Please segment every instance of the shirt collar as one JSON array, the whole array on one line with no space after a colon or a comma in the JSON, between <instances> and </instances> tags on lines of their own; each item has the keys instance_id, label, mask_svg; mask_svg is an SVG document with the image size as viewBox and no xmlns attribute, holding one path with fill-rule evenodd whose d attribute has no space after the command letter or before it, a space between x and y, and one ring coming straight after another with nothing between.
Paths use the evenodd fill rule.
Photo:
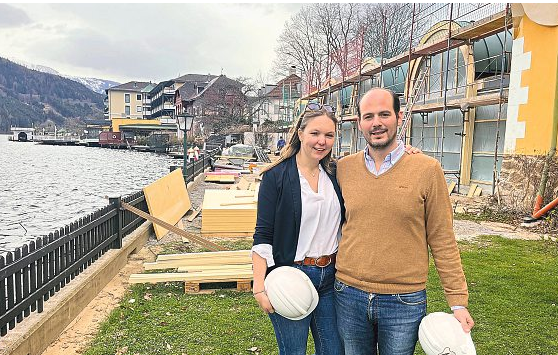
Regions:
<instances>
[{"instance_id":1,"label":"shirt collar","mask_svg":"<svg viewBox=\"0 0 558 355\"><path fill-rule=\"evenodd\" d=\"M384 162L388 162L391 165L395 164L403 155L405 152L405 147L402 141L398 141L398 145L385 157ZM368 151L368 145L366 145L364 149L364 152L365 160L370 162L374 162L374 160L370 155Z\"/></svg>"}]
</instances>

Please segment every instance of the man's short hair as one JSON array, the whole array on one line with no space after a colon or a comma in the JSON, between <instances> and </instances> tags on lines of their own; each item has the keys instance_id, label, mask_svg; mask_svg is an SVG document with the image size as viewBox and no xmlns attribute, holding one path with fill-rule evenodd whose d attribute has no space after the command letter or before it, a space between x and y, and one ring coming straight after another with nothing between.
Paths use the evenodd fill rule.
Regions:
<instances>
[{"instance_id":1,"label":"man's short hair","mask_svg":"<svg viewBox=\"0 0 558 355\"><path fill-rule=\"evenodd\" d=\"M376 88L372 88L367 91L359 100L357 107L357 112L359 120L361 116L360 105L363 98L368 92L375 90L383 90L389 92L392 97L394 113L397 115L399 112L401 108L399 97L393 90L385 88L381 88L377 87Z\"/></svg>"}]
</instances>

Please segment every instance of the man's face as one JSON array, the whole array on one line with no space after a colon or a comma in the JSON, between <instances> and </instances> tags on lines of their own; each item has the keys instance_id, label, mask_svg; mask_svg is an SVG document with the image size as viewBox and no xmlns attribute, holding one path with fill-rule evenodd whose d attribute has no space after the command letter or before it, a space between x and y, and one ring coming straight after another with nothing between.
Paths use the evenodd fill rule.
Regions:
<instances>
[{"instance_id":1,"label":"man's face","mask_svg":"<svg viewBox=\"0 0 558 355\"><path fill-rule=\"evenodd\" d=\"M393 109L393 98L389 92L382 90L374 90L367 93L361 101L360 106L361 115L358 121L358 126L364 137L371 149L378 150L390 149L390 151L396 147L396 140L397 128L401 123L401 113L395 113Z\"/></svg>"}]
</instances>

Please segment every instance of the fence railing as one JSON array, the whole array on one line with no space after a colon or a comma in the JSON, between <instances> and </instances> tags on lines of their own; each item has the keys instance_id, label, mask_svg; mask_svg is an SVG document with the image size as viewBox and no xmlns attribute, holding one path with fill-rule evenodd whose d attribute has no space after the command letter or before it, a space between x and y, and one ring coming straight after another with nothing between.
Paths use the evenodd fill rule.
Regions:
<instances>
[{"instance_id":1,"label":"fence railing","mask_svg":"<svg viewBox=\"0 0 558 355\"><path fill-rule=\"evenodd\" d=\"M46 236L39 237L10 252L0 255L0 336L5 335L32 312L42 313L45 300L46 301L109 250L121 248L123 238L139 227L146 220L128 211L121 208L121 201L125 202L147 213L148 209L143 190L124 197L110 198L110 204ZM187 165L187 182L191 181L206 168L210 166L212 157L217 154L218 149L202 155L202 159Z\"/></svg>"}]
</instances>

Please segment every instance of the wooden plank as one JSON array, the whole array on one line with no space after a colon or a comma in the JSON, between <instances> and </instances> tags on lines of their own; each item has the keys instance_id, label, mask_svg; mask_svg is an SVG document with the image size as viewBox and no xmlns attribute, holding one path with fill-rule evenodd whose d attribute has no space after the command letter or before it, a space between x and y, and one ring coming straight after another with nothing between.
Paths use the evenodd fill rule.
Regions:
<instances>
[{"instance_id":1,"label":"wooden plank","mask_svg":"<svg viewBox=\"0 0 558 355\"><path fill-rule=\"evenodd\" d=\"M236 185L236 188L239 190L248 190L250 184L245 178L241 177Z\"/></svg>"},{"instance_id":2,"label":"wooden plank","mask_svg":"<svg viewBox=\"0 0 558 355\"><path fill-rule=\"evenodd\" d=\"M209 259L186 259L166 260L158 261L147 263L143 263L143 268L146 270L154 270L175 269L181 267L217 265L237 265L248 264L252 262L252 258L248 256L229 256L226 260L222 259L217 259L213 260Z\"/></svg>"},{"instance_id":3,"label":"wooden plank","mask_svg":"<svg viewBox=\"0 0 558 355\"><path fill-rule=\"evenodd\" d=\"M183 178L181 169L177 169L142 189L148 206L150 215L171 225L175 225L191 208L191 204L186 185ZM157 239L162 238L168 231L168 229L159 224L153 224Z\"/></svg>"},{"instance_id":4,"label":"wooden plank","mask_svg":"<svg viewBox=\"0 0 558 355\"><path fill-rule=\"evenodd\" d=\"M475 198L476 197L480 196L482 193L482 188L479 186L478 185L474 193Z\"/></svg>"},{"instance_id":5,"label":"wooden plank","mask_svg":"<svg viewBox=\"0 0 558 355\"><path fill-rule=\"evenodd\" d=\"M471 184L468 192L467 197L473 197L473 196L478 185L474 183L472 184Z\"/></svg>"},{"instance_id":6,"label":"wooden plank","mask_svg":"<svg viewBox=\"0 0 558 355\"><path fill-rule=\"evenodd\" d=\"M152 270L173 269L181 267L203 266L207 266L236 265L243 265L251 263L252 261L250 256L231 256L224 259L186 259L166 260L154 262L147 262L143 264L145 270Z\"/></svg>"},{"instance_id":7,"label":"wooden plank","mask_svg":"<svg viewBox=\"0 0 558 355\"><path fill-rule=\"evenodd\" d=\"M231 256L250 256L251 252L250 250L232 250L230 251L208 252L192 253L166 254L158 255L156 260L159 261L169 260L186 259L193 259L197 260L206 259L206 260L211 259L225 258Z\"/></svg>"},{"instance_id":8,"label":"wooden plank","mask_svg":"<svg viewBox=\"0 0 558 355\"><path fill-rule=\"evenodd\" d=\"M194 210L192 210L192 212L187 219L188 222L192 222L199 214L202 211L200 210L202 209L198 208Z\"/></svg>"},{"instance_id":9,"label":"wooden plank","mask_svg":"<svg viewBox=\"0 0 558 355\"><path fill-rule=\"evenodd\" d=\"M454 181L450 181L448 185L448 193L450 196L453 191L456 185L456 182Z\"/></svg>"},{"instance_id":10,"label":"wooden plank","mask_svg":"<svg viewBox=\"0 0 558 355\"><path fill-rule=\"evenodd\" d=\"M204 181L209 182L228 183L234 183L235 181L235 176L233 175L211 175L205 177Z\"/></svg>"},{"instance_id":11,"label":"wooden plank","mask_svg":"<svg viewBox=\"0 0 558 355\"><path fill-rule=\"evenodd\" d=\"M254 230L250 231L242 232L204 232L202 229L201 235L204 237L210 237L231 238L239 238L252 237L254 234Z\"/></svg>"},{"instance_id":12,"label":"wooden plank","mask_svg":"<svg viewBox=\"0 0 558 355\"><path fill-rule=\"evenodd\" d=\"M142 274L130 274L129 282L133 284L138 283L148 283L171 282L175 281L194 282L222 282L226 281L249 280L253 278L252 270L242 271L233 270L229 271L209 272L181 273L164 273Z\"/></svg>"},{"instance_id":13,"label":"wooden plank","mask_svg":"<svg viewBox=\"0 0 558 355\"><path fill-rule=\"evenodd\" d=\"M215 265L210 265L186 266L178 267L177 272L196 272L208 271L231 270L236 270L243 271L252 269L252 263L248 263L246 264L237 264Z\"/></svg>"}]
</instances>

